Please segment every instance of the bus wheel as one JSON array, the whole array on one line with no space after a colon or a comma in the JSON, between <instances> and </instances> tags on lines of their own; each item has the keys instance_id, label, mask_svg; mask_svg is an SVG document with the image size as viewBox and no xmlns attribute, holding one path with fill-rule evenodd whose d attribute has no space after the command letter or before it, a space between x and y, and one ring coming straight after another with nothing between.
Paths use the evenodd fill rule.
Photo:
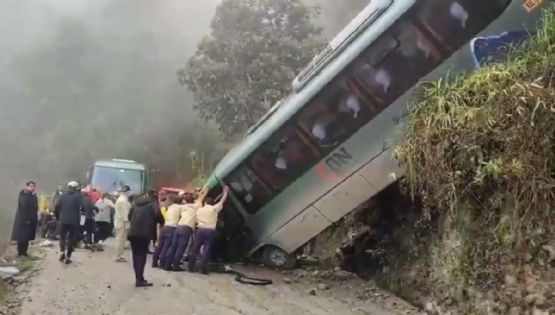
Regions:
<instances>
[{"instance_id":1,"label":"bus wheel","mask_svg":"<svg viewBox=\"0 0 555 315\"><path fill-rule=\"evenodd\" d=\"M284 269L290 269L295 267L297 259L295 254L289 254L283 250L275 246L268 246L264 248L262 257L264 264L275 268Z\"/></svg>"}]
</instances>

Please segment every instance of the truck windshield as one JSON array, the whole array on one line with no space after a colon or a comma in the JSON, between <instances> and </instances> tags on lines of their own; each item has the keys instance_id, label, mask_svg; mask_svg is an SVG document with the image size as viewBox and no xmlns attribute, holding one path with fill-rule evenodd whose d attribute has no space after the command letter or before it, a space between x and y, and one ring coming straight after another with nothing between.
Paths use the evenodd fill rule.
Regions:
<instances>
[{"instance_id":1,"label":"truck windshield","mask_svg":"<svg viewBox=\"0 0 555 315\"><path fill-rule=\"evenodd\" d=\"M101 190L101 191L111 193L126 185L130 187L132 192L139 193L143 191L143 184L144 172L139 170L119 169L121 168L102 167L96 166L93 171L91 182L92 186Z\"/></svg>"}]
</instances>

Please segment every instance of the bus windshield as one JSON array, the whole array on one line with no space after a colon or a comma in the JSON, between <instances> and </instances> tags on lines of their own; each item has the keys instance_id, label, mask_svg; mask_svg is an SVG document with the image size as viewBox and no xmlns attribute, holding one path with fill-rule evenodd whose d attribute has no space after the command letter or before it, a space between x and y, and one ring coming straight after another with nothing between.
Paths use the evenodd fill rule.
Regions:
<instances>
[{"instance_id":1,"label":"bus windshield","mask_svg":"<svg viewBox=\"0 0 555 315\"><path fill-rule=\"evenodd\" d=\"M92 176L91 185L96 188L100 189L101 191L111 193L126 185L130 187L132 192L137 193L141 192L143 188L144 171L119 168L103 167L95 166Z\"/></svg>"}]
</instances>

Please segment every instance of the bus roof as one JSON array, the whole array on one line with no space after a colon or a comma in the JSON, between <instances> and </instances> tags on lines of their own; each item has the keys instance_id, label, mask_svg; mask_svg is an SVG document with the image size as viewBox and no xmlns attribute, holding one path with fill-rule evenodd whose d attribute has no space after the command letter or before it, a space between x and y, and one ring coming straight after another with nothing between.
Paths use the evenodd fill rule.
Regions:
<instances>
[{"instance_id":1,"label":"bus roof","mask_svg":"<svg viewBox=\"0 0 555 315\"><path fill-rule=\"evenodd\" d=\"M335 37L328 47L336 46L335 49L341 49L340 53L334 54L334 59L329 61L300 88L288 96L275 108L273 113L263 119L261 124L251 130L243 140L228 152L215 169L213 175L220 179L226 176L237 167L257 148L269 138L321 90L326 85L339 74L375 40L409 9L417 0L372 0L368 6ZM344 42L349 38L347 46L336 44L340 42L342 37ZM360 30L360 26L365 26L364 30ZM381 12L377 17L376 11Z\"/></svg>"},{"instance_id":2,"label":"bus roof","mask_svg":"<svg viewBox=\"0 0 555 315\"><path fill-rule=\"evenodd\" d=\"M96 161L94 165L96 166L103 167L115 168L133 170L145 171L146 169L145 165L137 162L136 161L119 159L114 159L110 160L104 160Z\"/></svg>"}]
</instances>

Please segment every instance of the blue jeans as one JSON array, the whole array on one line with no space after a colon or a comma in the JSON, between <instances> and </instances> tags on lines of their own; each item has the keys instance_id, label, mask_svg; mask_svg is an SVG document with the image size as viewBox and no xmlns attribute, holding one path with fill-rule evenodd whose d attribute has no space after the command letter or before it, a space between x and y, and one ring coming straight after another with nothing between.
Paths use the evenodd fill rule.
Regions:
<instances>
[{"instance_id":1,"label":"blue jeans","mask_svg":"<svg viewBox=\"0 0 555 315\"><path fill-rule=\"evenodd\" d=\"M200 253L200 265L202 271L207 271L207 265L210 254L212 243L215 237L216 232L214 229L198 228L195 233L195 237L189 259L188 264L188 268L190 271L194 271L197 258ZM201 254L200 252L200 248L204 247Z\"/></svg>"},{"instance_id":2,"label":"blue jeans","mask_svg":"<svg viewBox=\"0 0 555 315\"><path fill-rule=\"evenodd\" d=\"M155 253L153 257L153 265L159 262L161 267L166 267L168 263L167 258L167 254L170 249L172 241L176 227L168 226L164 226L160 233L160 239L158 243L158 246Z\"/></svg>"},{"instance_id":3,"label":"blue jeans","mask_svg":"<svg viewBox=\"0 0 555 315\"><path fill-rule=\"evenodd\" d=\"M171 249L168 253L169 256L167 261L171 262L174 267L178 267L179 266L185 252L189 243L190 238L193 232L192 228L188 226L177 226L172 242Z\"/></svg>"}]
</instances>

